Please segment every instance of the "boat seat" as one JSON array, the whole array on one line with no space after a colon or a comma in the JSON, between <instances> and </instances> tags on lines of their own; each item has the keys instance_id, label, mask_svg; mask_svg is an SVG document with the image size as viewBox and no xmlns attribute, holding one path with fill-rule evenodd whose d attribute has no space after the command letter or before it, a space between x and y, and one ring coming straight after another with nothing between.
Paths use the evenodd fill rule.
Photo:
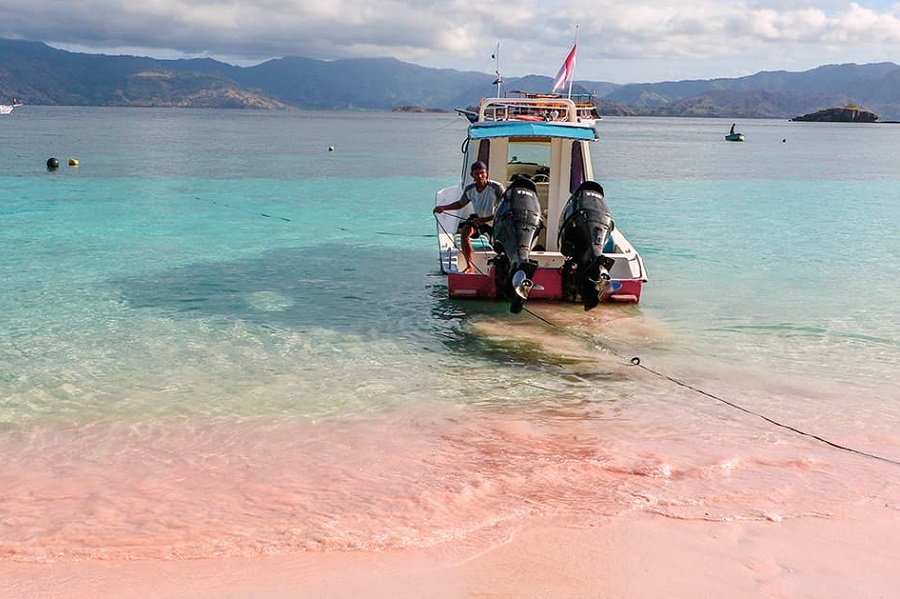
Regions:
<instances>
[{"instance_id":1,"label":"boat seat","mask_svg":"<svg viewBox=\"0 0 900 599\"><path fill-rule=\"evenodd\" d=\"M474 251L491 250L493 247L492 242L488 235L483 234L471 239L472 247ZM455 236L455 241L456 247L461 247L461 236L457 233Z\"/></svg>"}]
</instances>

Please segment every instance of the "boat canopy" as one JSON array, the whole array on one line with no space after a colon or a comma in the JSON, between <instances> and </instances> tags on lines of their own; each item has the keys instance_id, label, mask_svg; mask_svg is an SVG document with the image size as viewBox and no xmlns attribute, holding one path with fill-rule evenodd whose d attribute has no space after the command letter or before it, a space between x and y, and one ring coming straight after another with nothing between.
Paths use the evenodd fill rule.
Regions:
<instances>
[{"instance_id":1,"label":"boat canopy","mask_svg":"<svg viewBox=\"0 0 900 599\"><path fill-rule=\"evenodd\" d=\"M469 139L482 139L502 137L527 137L558 138L593 141L598 139L596 132L593 127L549 122L527 121L486 121L472 124L469 128Z\"/></svg>"}]
</instances>

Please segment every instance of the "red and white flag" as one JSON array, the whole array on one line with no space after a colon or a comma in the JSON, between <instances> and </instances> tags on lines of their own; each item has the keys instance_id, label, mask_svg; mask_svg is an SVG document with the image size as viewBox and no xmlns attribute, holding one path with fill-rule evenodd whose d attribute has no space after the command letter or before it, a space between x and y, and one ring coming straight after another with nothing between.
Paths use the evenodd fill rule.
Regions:
<instances>
[{"instance_id":1,"label":"red and white flag","mask_svg":"<svg viewBox=\"0 0 900 599\"><path fill-rule=\"evenodd\" d=\"M554 92L565 85L571 76L574 70L577 44L575 44L567 56L564 63L555 77L554 84L552 90Z\"/></svg>"}]
</instances>

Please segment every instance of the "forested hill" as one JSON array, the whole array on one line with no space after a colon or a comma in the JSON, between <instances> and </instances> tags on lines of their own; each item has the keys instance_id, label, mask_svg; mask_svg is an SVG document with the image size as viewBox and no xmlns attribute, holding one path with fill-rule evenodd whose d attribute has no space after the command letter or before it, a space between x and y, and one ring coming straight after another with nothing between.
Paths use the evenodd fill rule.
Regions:
<instances>
[{"instance_id":1,"label":"forested hill","mask_svg":"<svg viewBox=\"0 0 900 599\"><path fill-rule=\"evenodd\" d=\"M389 58L324 61L289 56L249 67L238 67L210 59L162 60L143 57L74 53L52 48L42 43L0 39L0 103L16 98L30 105L158 106L281 109L294 108L368 110L391 110L400 106L450 110L475 104L479 98L494 95L493 74L427 68ZM900 120L900 65L887 63L830 65L803 72L763 72L740 78L665 82L622 85L599 81L577 81L574 90L596 92L602 114L789 118L834 106L854 105L874 111L883 120ZM550 91L551 77L532 75L504 81L507 90Z\"/></svg>"}]
</instances>

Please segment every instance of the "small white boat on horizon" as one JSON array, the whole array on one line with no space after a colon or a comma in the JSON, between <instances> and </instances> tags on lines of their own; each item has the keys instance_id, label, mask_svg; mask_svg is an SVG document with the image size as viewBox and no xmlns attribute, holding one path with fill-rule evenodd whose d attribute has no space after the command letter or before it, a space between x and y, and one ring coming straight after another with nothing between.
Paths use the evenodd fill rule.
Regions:
<instances>
[{"instance_id":1,"label":"small white boat on horizon","mask_svg":"<svg viewBox=\"0 0 900 599\"><path fill-rule=\"evenodd\" d=\"M23 104L19 102L14 98L11 105L4 104L0 104L0 115L3 115L12 113L14 109L23 105Z\"/></svg>"}]
</instances>

